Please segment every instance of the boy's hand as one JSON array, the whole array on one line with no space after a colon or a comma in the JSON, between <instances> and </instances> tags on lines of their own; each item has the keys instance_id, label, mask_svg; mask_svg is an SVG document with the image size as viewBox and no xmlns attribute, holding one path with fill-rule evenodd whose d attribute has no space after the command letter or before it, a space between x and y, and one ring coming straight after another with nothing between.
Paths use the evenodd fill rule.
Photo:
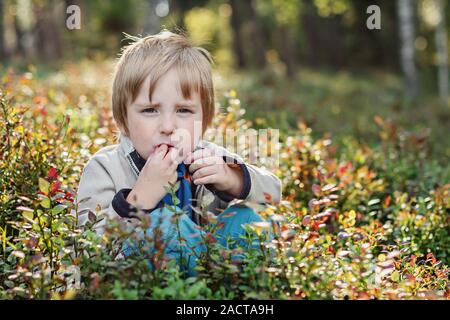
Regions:
<instances>
[{"instance_id":1,"label":"boy's hand","mask_svg":"<svg viewBox=\"0 0 450 320\"><path fill-rule=\"evenodd\" d=\"M193 183L197 185L212 184L217 190L226 192L232 196L238 197L242 190L243 186L243 174L239 166L233 168L226 163L221 156L214 155L214 151L210 149L201 149L189 154L184 161L186 164L190 164L189 169Z\"/></svg>"},{"instance_id":2,"label":"boy's hand","mask_svg":"<svg viewBox=\"0 0 450 320\"><path fill-rule=\"evenodd\" d=\"M127 200L130 204L137 205L145 209L149 209L154 208L167 193L164 186L169 187L169 183L175 183L177 179L176 169L178 165L182 160L180 157L178 148L173 147L168 150L167 144L163 144L156 149L149 157L140 173L136 184L128 195Z\"/></svg>"}]
</instances>

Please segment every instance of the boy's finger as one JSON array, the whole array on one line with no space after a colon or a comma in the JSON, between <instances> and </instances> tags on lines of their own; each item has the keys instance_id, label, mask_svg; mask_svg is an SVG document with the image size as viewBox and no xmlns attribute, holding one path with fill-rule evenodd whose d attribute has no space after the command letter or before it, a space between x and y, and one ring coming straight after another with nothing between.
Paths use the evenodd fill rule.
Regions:
<instances>
[{"instance_id":1,"label":"boy's finger","mask_svg":"<svg viewBox=\"0 0 450 320\"><path fill-rule=\"evenodd\" d=\"M181 148L177 148L176 146L177 151L178 150L177 154L176 161L178 164L182 162L183 162L183 149Z\"/></svg>"},{"instance_id":2,"label":"boy's finger","mask_svg":"<svg viewBox=\"0 0 450 320\"><path fill-rule=\"evenodd\" d=\"M192 173L204 167L206 167L214 165L223 163L223 160L221 163L221 158L212 156L213 157L209 157L198 159L189 165L189 171Z\"/></svg>"},{"instance_id":3,"label":"boy's finger","mask_svg":"<svg viewBox=\"0 0 450 320\"><path fill-rule=\"evenodd\" d=\"M154 156L158 150L158 148L154 148L149 155L148 159L147 157L147 162L151 160Z\"/></svg>"},{"instance_id":4,"label":"boy's finger","mask_svg":"<svg viewBox=\"0 0 450 320\"><path fill-rule=\"evenodd\" d=\"M164 158L165 161L169 159L170 163L174 162L178 165L182 160L181 156L180 154L181 150L174 147L172 148L170 148L169 153L168 151Z\"/></svg>"},{"instance_id":5,"label":"boy's finger","mask_svg":"<svg viewBox=\"0 0 450 320\"><path fill-rule=\"evenodd\" d=\"M201 178L199 178L194 181L193 180L194 184L199 185L212 184L216 183L218 176L217 174L213 174L211 175L205 176Z\"/></svg>"},{"instance_id":6,"label":"boy's finger","mask_svg":"<svg viewBox=\"0 0 450 320\"><path fill-rule=\"evenodd\" d=\"M153 158L157 161L162 161L162 160L166 154L168 148L167 145L164 144L162 145L156 149L155 154L154 152Z\"/></svg>"},{"instance_id":7,"label":"boy's finger","mask_svg":"<svg viewBox=\"0 0 450 320\"><path fill-rule=\"evenodd\" d=\"M204 148L206 149L200 149L193 152L188 155L184 161L185 164L190 164L197 160L201 158L212 156L214 152L213 150Z\"/></svg>"},{"instance_id":8,"label":"boy's finger","mask_svg":"<svg viewBox=\"0 0 450 320\"><path fill-rule=\"evenodd\" d=\"M186 165L187 164L190 164L194 162L196 160L205 157L209 156L212 154L212 150L208 149L199 149L192 152L190 153L185 160Z\"/></svg>"},{"instance_id":9,"label":"boy's finger","mask_svg":"<svg viewBox=\"0 0 450 320\"><path fill-rule=\"evenodd\" d=\"M216 168L213 166L208 166L199 169L193 174L192 174L191 178L195 181L206 176L212 175L217 173L217 168Z\"/></svg>"},{"instance_id":10,"label":"boy's finger","mask_svg":"<svg viewBox=\"0 0 450 320\"><path fill-rule=\"evenodd\" d=\"M169 167L169 171L175 171L175 173L178 166L178 163L176 162L172 162Z\"/></svg>"}]
</instances>

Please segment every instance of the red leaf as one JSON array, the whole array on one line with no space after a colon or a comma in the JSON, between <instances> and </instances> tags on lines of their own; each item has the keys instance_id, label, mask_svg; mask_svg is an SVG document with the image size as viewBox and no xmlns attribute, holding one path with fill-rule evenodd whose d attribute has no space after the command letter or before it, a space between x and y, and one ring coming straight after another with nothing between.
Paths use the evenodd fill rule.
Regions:
<instances>
[{"instance_id":1,"label":"red leaf","mask_svg":"<svg viewBox=\"0 0 450 320\"><path fill-rule=\"evenodd\" d=\"M384 203L384 208L386 208L390 205L391 201L391 196L389 195L385 198Z\"/></svg>"},{"instance_id":2,"label":"red leaf","mask_svg":"<svg viewBox=\"0 0 450 320\"><path fill-rule=\"evenodd\" d=\"M57 173L57 169L53 167L51 167L48 172L48 178L53 179L57 179L58 175Z\"/></svg>"},{"instance_id":3,"label":"red leaf","mask_svg":"<svg viewBox=\"0 0 450 320\"><path fill-rule=\"evenodd\" d=\"M413 267L414 265L415 267L417 258L415 255L411 255L410 259L410 263Z\"/></svg>"},{"instance_id":4,"label":"red leaf","mask_svg":"<svg viewBox=\"0 0 450 320\"><path fill-rule=\"evenodd\" d=\"M55 183L54 181L51 185L50 192L52 194L56 193L59 189L61 185L61 182L57 181Z\"/></svg>"},{"instance_id":5,"label":"red leaf","mask_svg":"<svg viewBox=\"0 0 450 320\"><path fill-rule=\"evenodd\" d=\"M64 198L68 200L73 200L73 195L69 192L65 192L65 197Z\"/></svg>"},{"instance_id":6,"label":"red leaf","mask_svg":"<svg viewBox=\"0 0 450 320\"><path fill-rule=\"evenodd\" d=\"M428 261L430 258L431 260L433 265L436 264L437 260L433 254L434 253L428 253L426 257Z\"/></svg>"}]
</instances>

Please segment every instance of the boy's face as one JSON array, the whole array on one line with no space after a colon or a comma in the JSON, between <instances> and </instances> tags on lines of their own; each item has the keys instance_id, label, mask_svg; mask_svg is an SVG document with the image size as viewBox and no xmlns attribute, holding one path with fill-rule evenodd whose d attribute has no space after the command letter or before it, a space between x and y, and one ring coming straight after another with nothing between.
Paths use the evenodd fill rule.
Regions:
<instances>
[{"instance_id":1,"label":"boy's face","mask_svg":"<svg viewBox=\"0 0 450 320\"><path fill-rule=\"evenodd\" d=\"M177 69L171 68L168 72L161 77L156 84L152 97L152 101L149 101L149 77L147 77L143 83L135 100L128 106L127 115L127 123L129 131L129 137L137 151L146 160L157 146L164 143L170 146L174 146L181 150L182 157L184 160L188 153L193 151L201 137L202 133L202 121L203 117L200 97L197 91L191 91L191 96L189 100L184 99L179 85Z\"/></svg>"}]
</instances>

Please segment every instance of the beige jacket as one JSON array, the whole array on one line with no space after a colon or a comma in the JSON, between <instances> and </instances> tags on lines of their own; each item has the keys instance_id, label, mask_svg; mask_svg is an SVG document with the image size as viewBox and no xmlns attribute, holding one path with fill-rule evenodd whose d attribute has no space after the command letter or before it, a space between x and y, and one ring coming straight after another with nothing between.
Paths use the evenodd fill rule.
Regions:
<instances>
[{"instance_id":1,"label":"beige jacket","mask_svg":"<svg viewBox=\"0 0 450 320\"><path fill-rule=\"evenodd\" d=\"M93 155L84 168L77 193L78 213L78 223L82 226L88 219L89 211L96 212L96 208L100 207L100 212L110 218L122 216L114 208L112 202L118 192L124 189L132 189L137 181L139 170L132 155L136 153L130 139L122 135L119 144L105 147ZM268 193L272 197L272 201L277 202L281 201L282 189L280 179L268 171L246 163L237 155L229 152L224 148L202 139L198 145L202 148L212 148L216 153L235 160L245 169L244 180L246 179L247 191L244 200L262 204L267 202L264 193ZM196 207L200 207L217 214L227 207L232 197L224 197L203 185L198 185L195 190ZM103 234L106 221L104 219L95 226L97 234ZM199 224L199 216L194 219Z\"/></svg>"}]
</instances>

